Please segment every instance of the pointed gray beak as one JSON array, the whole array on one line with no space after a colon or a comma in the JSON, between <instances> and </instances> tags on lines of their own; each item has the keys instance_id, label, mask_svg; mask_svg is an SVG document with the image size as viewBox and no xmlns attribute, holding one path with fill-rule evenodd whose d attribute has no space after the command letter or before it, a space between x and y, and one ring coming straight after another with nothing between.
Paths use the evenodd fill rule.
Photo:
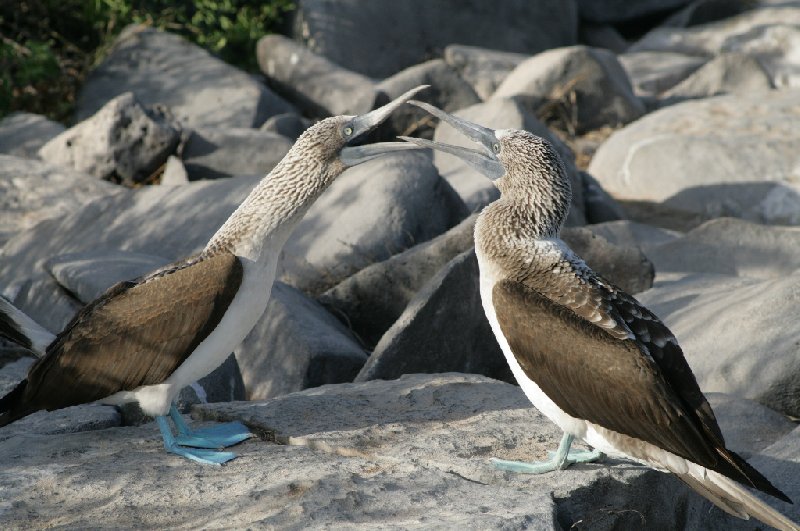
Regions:
<instances>
[{"instance_id":1,"label":"pointed gray beak","mask_svg":"<svg viewBox=\"0 0 800 531\"><path fill-rule=\"evenodd\" d=\"M461 159L491 180L497 180L504 175L505 171L495 152L495 147L499 146L499 142L493 130L451 115L427 103L416 101L410 101L409 103L423 109L447 123L479 145L480 150L466 148L418 138L398 137L418 146L437 150L451 154Z\"/></svg>"},{"instance_id":2,"label":"pointed gray beak","mask_svg":"<svg viewBox=\"0 0 800 531\"><path fill-rule=\"evenodd\" d=\"M396 110L423 89L428 88L429 85L421 85L408 91L394 100L379 108L353 119L352 123L353 131L351 139L348 143L356 141L360 137L374 129L383 122ZM387 153L416 149L419 147L400 142L384 142L360 146L345 146L340 153L340 158L346 166L353 166Z\"/></svg>"}]
</instances>

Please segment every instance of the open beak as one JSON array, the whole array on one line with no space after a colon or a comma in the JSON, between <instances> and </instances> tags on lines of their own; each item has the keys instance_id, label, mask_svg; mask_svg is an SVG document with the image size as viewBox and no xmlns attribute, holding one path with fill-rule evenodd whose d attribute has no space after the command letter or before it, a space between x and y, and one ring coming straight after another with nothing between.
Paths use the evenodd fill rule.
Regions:
<instances>
[{"instance_id":1,"label":"open beak","mask_svg":"<svg viewBox=\"0 0 800 531\"><path fill-rule=\"evenodd\" d=\"M480 149L473 149L436 142L418 138L414 138L401 136L400 138L419 147L434 149L451 154L461 159L487 177L494 181L505 175L505 171L495 152L495 147L500 144L493 130L451 115L429 104L417 101L410 101L409 103L423 109L447 123L476 143Z\"/></svg>"},{"instance_id":2,"label":"open beak","mask_svg":"<svg viewBox=\"0 0 800 531\"><path fill-rule=\"evenodd\" d=\"M423 89L428 88L429 85L421 85L412 89L385 105L353 119L352 126L354 130L348 143L356 141L385 121L392 113ZM388 153L413 149L419 149L417 146L401 142L381 142L360 146L345 146L340 153L340 158L348 168Z\"/></svg>"}]
</instances>

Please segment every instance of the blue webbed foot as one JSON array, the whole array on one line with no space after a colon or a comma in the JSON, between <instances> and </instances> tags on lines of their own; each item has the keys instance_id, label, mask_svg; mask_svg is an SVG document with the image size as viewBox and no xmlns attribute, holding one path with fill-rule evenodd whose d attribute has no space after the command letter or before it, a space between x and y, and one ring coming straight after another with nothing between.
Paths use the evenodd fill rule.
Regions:
<instances>
[{"instance_id":1,"label":"blue webbed foot","mask_svg":"<svg viewBox=\"0 0 800 531\"><path fill-rule=\"evenodd\" d=\"M528 463L516 461L510 461L493 458L490 461L492 465L501 470L520 473L539 474L558 470L562 470L575 463L584 463L596 461L603 458L604 454L598 450L590 451L578 450L574 451L570 451L570 447L573 440L573 436L565 433L556 452L549 452L551 459L543 462Z\"/></svg>"},{"instance_id":2,"label":"blue webbed foot","mask_svg":"<svg viewBox=\"0 0 800 531\"><path fill-rule=\"evenodd\" d=\"M190 447L212 449L230 447L254 436L241 422L226 423L193 430L189 428L173 403L169 414L176 426L178 434L175 438L177 444Z\"/></svg>"},{"instance_id":3,"label":"blue webbed foot","mask_svg":"<svg viewBox=\"0 0 800 531\"><path fill-rule=\"evenodd\" d=\"M172 433L167 420L166 416L156 417L164 442L165 449L170 452L204 464L209 464L220 465L235 458L235 454L231 452L223 452L206 449L190 448L186 448L179 445Z\"/></svg>"}]
</instances>

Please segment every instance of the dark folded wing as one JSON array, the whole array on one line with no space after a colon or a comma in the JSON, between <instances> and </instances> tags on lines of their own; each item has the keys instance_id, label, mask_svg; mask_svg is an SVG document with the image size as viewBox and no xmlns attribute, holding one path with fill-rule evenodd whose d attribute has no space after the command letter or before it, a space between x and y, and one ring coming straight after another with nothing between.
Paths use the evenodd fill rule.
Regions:
<instances>
[{"instance_id":1,"label":"dark folded wing","mask_svg":"<svg viewBox=\"0 0 800 531\"><path fill-rule=\"evenodd\" d=\"M46 355L34 365L29 373L24 398L24 410L55 409L98 400L117 392L163 382L217 326L238 289L242 278L242 265L238 258L229 254L221 254L210 258L196 259L165 268L137 281L119 283L81 310L65 329L48 348Z\"/></svg>"}]
</instances>

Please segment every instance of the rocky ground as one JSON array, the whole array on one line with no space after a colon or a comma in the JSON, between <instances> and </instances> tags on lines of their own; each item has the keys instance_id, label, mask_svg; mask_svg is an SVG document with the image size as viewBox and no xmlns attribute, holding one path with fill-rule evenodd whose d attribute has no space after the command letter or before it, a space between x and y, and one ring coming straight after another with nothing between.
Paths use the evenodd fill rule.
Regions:
<instances>
[{"instance_id":1,"label":"rocky ground","mask_svg":"<svg viewBox=\"0 0 800 531\"><path fill-rule=\"evenodd\" d=\"M794 499L800 499L800 324L800 88L800 2L791 0L644 0L542 0L504 3L301 0L289 35L264 37L255 51L263 75L243 73L174 35L142 27L128 27L85 83L72 125L22 112L0 120L0 293L52 331L59 331L80 306L112 284L199 250L254 185L290 148L294 139L313 121L332 114L366 112L421 82L432 86L420 98L490 128L525 128L551 140L565 159L575 192L564 239L599 272L638 297L671 327L716 411L727 441ZM493 470L487 458L542 459L560 436L514 386L480 308L471 232L475 213L498 196L493 186L468 167L439 153L406 152L350 169L318 200L287 244L268 311L226 364L181 394L180 406L198 421L241 418L259 436L235 448L240 458L221 468L202 467L163 452L156 426L132 409L86 406L36 415L0 430L0 522L3 528L312 528L759 529L759 524L731 519L668 476L619 460L530 478ZM376 134L385 140L403 133L459 143L452 131L409 106ZM0 394L20 380L33 359L24 349L0 347ZM780 510L800 520L800 508L773 501Z\"/></svg>"}]
</instances>

